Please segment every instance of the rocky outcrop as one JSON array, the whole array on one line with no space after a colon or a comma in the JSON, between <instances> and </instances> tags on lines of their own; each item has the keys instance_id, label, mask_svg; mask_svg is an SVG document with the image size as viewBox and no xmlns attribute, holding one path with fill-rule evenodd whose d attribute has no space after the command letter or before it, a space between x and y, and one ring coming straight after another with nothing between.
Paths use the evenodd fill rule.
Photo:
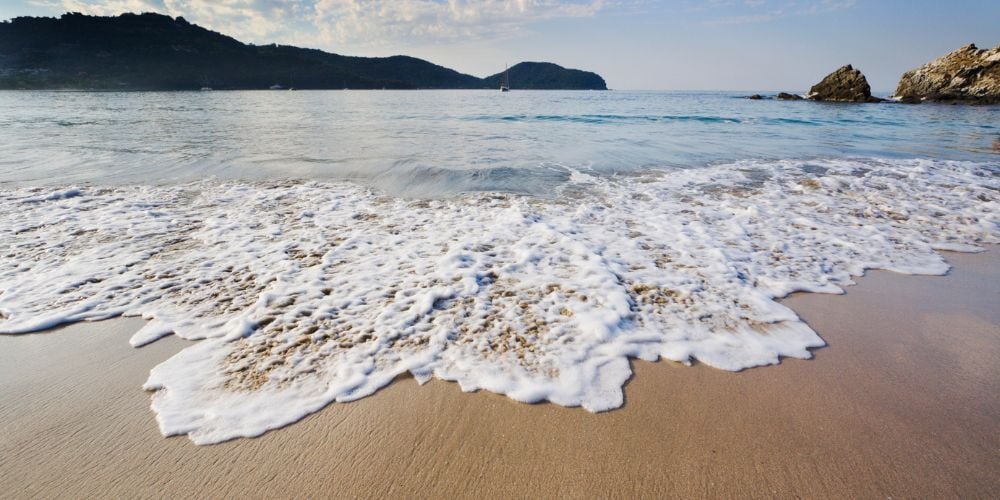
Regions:
<instances>
[{"instance_id":1,"label":"rocky outcrop","mask_svg":"<svg viewBox=\"0 0 1000 500\"><path fill-rule=\"evenodd\" d=\"M978 49L973 43L961 48L920 67L905 73L901 78L894 95L904 102L941 101L964 102L987 104L1000 103L1000 46L987 50Z\"/></svg>"},{"instance_id":2,"label":"rocky outcrop","mask_svg":"<svg viewBox=\"0 0 1000 500\"><path fill-rule=\"evenodd\" d=\"M845 65L829 75L809 90L808 99L819 101L850 102L878 102L882 100L871 96L870 86L862 73L850 65Z\"/></svg>"},{"instance_id":3,"label":"rocky outcrop","mask_svg":"<svg viewBox=\"0 0 1000 500\"><path fill-rule=\"evenodd\" d=\"M767 95L755 94L743 97L746 99L753 100L770 100L774 99L779 100L787 100L791 101L804 100L801 96L784 92L779 92L778 94L773 96Z\"/></svg>"}]
</instances>

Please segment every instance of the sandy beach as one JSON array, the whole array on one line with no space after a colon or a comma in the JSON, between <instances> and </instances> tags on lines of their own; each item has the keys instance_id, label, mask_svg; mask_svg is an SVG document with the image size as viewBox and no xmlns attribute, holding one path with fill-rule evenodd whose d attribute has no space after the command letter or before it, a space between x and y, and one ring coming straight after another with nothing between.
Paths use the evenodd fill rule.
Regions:
<instances>
[{"instance_id":1,"label":"sandy beach","mask_svg":"<svg viewBox=\"0 0 1000 500\"><path fill-rule=\"evenodd\" d=\"M138 318L75 325L39 334L0 337L0 491L4 497L337 497L436 496L493 497L532 496L593 497L934 497L997 498L1000 490L1000 249L981 254L946 254L954 268L947 277L909 276L873 270L843 295L797 294L785 300L829 343L810 360L787 359L779 365L732 373L700 365L634 362L623 408L599 414L549 404L525 405L491 393L462 393L456 384L434 380L422 387L407 377L358 402L332 405L300 422L255 439L240 439L213 446L195 446L186 437L162 438L157 428L148 393L140 389L150 368L190 344L173 336L136 350L128 345L128 337L144 323Z\"/></svg>"}]
</instances>

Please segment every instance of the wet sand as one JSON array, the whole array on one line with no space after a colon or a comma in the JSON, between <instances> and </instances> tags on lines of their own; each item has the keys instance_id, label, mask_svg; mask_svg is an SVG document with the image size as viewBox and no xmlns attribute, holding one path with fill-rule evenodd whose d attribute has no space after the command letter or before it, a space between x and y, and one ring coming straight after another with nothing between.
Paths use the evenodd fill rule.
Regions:
<instances>
[{"instance_id":1,"label":"wet sand","mask_svg":"<svg viewBox=\"0 0 1000 500\"><path fill-rule=\"evenodd\" d=\"M0 339L0 497L119 497L244 496L249 497L384 496L755 497L1000 497L1000 248L984 254L947 254L955 268L947 277L916 277L873 271L843 296L798 294L785 300L829 343L810 360L785 360L781 365L730 373L699 365L635 362L624 408L598 415L548 404L524 405L490 393L463 394L455 384L435 380L421 387L408 377L359 402L332 405L298 423L258 438L200 447L182 437L162 438L142 387L149 369L188 344L172 336L140 349L130 348L126 340L143 322L133 318L72 326L45 333Z\"/></svg>"}]
</instances>

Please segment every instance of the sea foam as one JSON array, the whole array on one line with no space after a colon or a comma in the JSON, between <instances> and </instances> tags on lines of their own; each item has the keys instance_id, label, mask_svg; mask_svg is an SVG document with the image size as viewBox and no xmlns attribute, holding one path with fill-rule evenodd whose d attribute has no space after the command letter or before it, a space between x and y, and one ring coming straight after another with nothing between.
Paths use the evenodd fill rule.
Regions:
<instances>
[{"instance_id":1,"label":"sea foam","mask_svg":"<svg viewBox=\"0 0 1000 500\"><path fill-rule=\"evenodd\" d=\"M198 444L256 435L298 420L330 403L366 397L407 371L422 383L433 377L458 382L464 391L489 390L525 402L545 401L602 412L623 404L622 386L631 373L629 358L699 361L726 371L777 363L782 356L809 358L823 340L777 299L794 291L837 293L868 268L926 274L944 274L949 267L935 250L975 251L980 244L1000 242L1000 165L921 160L820 160L739 163L605 178L574 171L551 200L500 193L467 194L446 199L396 199L353 184L304 182L203 182L178 186L68 187L55 191L32 188L0 191L0 332L32 332L68 322L132 315L151 320L130 339L136 347L171 333L199 341L153 369L146 384L163 435L186 434Z\"/></svg>"}]
</instances>

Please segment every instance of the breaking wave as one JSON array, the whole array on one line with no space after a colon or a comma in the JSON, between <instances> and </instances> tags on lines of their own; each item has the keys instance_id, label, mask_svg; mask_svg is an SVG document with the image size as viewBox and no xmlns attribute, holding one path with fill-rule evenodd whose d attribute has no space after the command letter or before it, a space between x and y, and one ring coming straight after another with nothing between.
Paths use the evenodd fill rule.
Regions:
<instances>
[{"instance_id":1,"label":"breaking wave","mask_svg":"<svg viewBox=\"0 0 1000 500\"><path fill-rule=\"evenodd\" d=\"M445 199L394 198L350 183L292 182L201 182L178 186L69 187L57 190L33 188L0 190L0 332L32 332L64 323L129 315L151 320L130 339L137 347L170 333L199 341L153 369L145 387L154 392L152 405L164 435L186 434L198 444L261 434L299 419L335 401L351 401L371 394L407 371L422 383L433 377L458 382L464 391L489 390L525 402L545 401L602 412L622 405L622 385L631 374L629 358L699 361L728 371L775 363L783 356L805 358L824 342L790 310L774 300L797 290L837 294L868 268L926 274L944 274L949 267L935 250L976 251L976 245L1000 242L1000 170L995 165L925 160L820 160L751 162L602 178L568 170L558 194L548 199L492 192L469 193Z\"/></svg>"}]
</instances>

